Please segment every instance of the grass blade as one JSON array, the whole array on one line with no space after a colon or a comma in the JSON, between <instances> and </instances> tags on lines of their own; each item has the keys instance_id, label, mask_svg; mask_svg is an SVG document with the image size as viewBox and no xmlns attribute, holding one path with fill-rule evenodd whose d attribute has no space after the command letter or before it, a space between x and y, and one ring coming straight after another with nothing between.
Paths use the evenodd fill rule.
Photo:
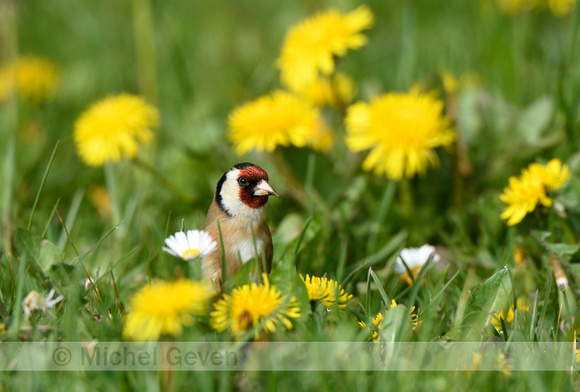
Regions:
<instances>
[{"instance_id":1,"label":"grass blade","mask_svg":"<svg viewBox=\"0 0 580 392\"><path fill-rule=\"evenodd\" d=\"M532 307L532 311L531 316L529 334L531 340L532 338L532 341L536 341L535 326L536 325L535 320L537 315L538 297L539 292L540 291L536 290Z\"/></svg>"},{"instance_id":2,"label":"grass blade","mask_svg":"<svg viewBox=\"0 0 580 392\"><path fill-rule=\"evenodd\" d=\"M80 256L78 260L73 264L73 268L77 266L97 248L100 246L103 241L111 235L114 231L118 229L122 222L114 227L108 232L92 247L82 256Z\"/></svg>"},{"instance_id":3,"label":"grass blade","mask_svg":"<svg viewBox=\"0 0 580 392\"><path fill-rule=\"evenodd\" d=\"M218 218L217 223L219 238L220 247L222 258L221 256L222 271L221 282L222 280L222 285L223 287L227 279L227 272L226 268L227 266L225 254L225 250L222 233L219 219Z\"/></svg>"},{"instance_id":4,"label":"grass blade","mask_svg":"<svg viewBox=\"0 0 580 392\"><path fill-rule=\"evenodd\" d=\"M552 271L551 267L548 267L548 271L547 273L548 277L546 280L546 288L544 292L544 299L542 305L542 311L539 318L537 323L538 327L542 326L544 321L545 316L548 305L549 296L551 289L553 277L552 279Z\"/></svg>"},{"instance_id":5,"label":"grass blade","mask_svg":"<svg viewBox=\"0 0 580 392\"><path fill-rule=\"evenodd\" d=\"M59 198L53 206L53 208L50 214L44 229L41 235L41 238L45 238L46 235L50 226L50 224L56 212L61 199Z\"/></svg>"},{"instance_id":6,"label":"grass blade","mask_svg":"<svg viewBox=\"0 0 580 392\"><path fill-rule=\"evenodd\" d=\"M43 189L51 167L57 150L60 142L58 139L50 157L46 168L42 178L41 183L39 188L32 208L27 227L27 231L30 231L37 206Z\"/></svg>"},{"instance_id":7,"label":"grass blade","mask_svg":"<svg viewBox=\"0 0 580 392\"><path fill-rule=\"evenodd\" d=\"M296 257L299 251L299 250L307 229L313 219L313 217L314 216L310 215L305 223L303 228L298 238L294 252L294 253Z\"/></svg>"},{"instance_id":8,"label":"grass blade","mask_svg":"<svg viewBox=\"0 0 580 392\"><path fill-rule=\"evenodd\" d=\"M371 277L375 284L379 292L384 303L384 305L387 309L389 307L391 302L390 301L378 277L370 267L368 273L370 277Z\"/></svg>"},{"instance_id":9,"label":"grass blade","mask_svg":"<svg viewBox=\"0 0 580 392\"><path fill-rule=\"evenodd\" d=\"M65 221L64 226L70 232L73 226L80 207L82 201L84 196L84 189L78 189L74 196L68 213ZM57 246L59 250L63 251L68 237L67 233L64 229L59 239Z\"/></svg>"},{"instance_id":10,"label":"grass blade","mask_svg":"<svg viewBox=\"0 0 580 392\"><path fill-rule=\"evenodd\" d=\"M432 298L429 304L429 305L426 306L424 311L429 311L431 307L435 304L439 297L442 296L445 291L456 278L460 273L463 270L459 269L447 282Z\"/></svg>"},{"instance_id":11,"label":"grass blade","mask_svg":"<svg viewBox=\"0 0 580 392\"><path fill-rule=\"evenodd\" d=\"M403 230L394 237L381 249L378 252L359 261L352 267L351 266L352 270L347 276L341 284L344 288L348 282L360 271L386 259L390 255L397 249L400 247L407 236L407 231Z\"/></svg>"},{"instance_id":12,"label":"grass blade","mask_svg":"<svg viewBox=\"0 0 580 392\"><path fill-rule=\"evenodd\" d=\"M408 299L407 304L409 308L414 304L420 288L422 284L416 282L421 282L423 278L428 270L432 262L435 253L432 253L425 264L422 267L417 277L414 281L415 283L412 286L411 292Z\"/></svg>"}]
</instances>

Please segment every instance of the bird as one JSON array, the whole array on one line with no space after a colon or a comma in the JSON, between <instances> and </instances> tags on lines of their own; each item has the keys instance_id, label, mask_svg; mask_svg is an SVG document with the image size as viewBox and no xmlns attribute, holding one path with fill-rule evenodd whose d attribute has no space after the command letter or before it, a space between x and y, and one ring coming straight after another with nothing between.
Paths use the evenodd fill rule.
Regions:
<instances>
[{"instance_id":1,"label":"bird","mask_svg":"<svg viewBox=\"0 0 580 392\"><path fill-rule=\"evenodd\" d=\"M273 251L272 236L265 218L265 208L270 196L279 196L269 184L269 178L267 172L259 166L248 162L243 162L235 165L222 176L217 184L213 200L209 208L203 228L218 243L217 250L206 256L202 260L202 271L203 277L210 280L215 285L219 287L222 280L222 241L225 256L226 272L225 278L231 277L242 265L253 259L257 259L260 272L264 261L268 271L272 266ZM256 275L261 277L261 272Z\"/></svg>"}]
</instances>

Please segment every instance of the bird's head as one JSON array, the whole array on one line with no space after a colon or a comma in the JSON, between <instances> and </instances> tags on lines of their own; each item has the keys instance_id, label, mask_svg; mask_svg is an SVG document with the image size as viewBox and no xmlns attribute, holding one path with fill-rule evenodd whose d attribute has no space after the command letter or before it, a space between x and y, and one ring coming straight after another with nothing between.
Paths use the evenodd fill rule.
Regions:
<instances>
[{"instance_id":1,"label":"bird's head","mask_svg":"<svg viewBox=\"0 0 580 392\"><path fill-rule=\"evenodd\" d=\"M230 216L245 215L255 216L266 204L270 195L278 196L272 187L268 183L268 174L260 167L251 163L246 162L237 164L224 174L217 185L216 192L216 201L222 210L229 214Z\"/></svg>"}]
</instances>

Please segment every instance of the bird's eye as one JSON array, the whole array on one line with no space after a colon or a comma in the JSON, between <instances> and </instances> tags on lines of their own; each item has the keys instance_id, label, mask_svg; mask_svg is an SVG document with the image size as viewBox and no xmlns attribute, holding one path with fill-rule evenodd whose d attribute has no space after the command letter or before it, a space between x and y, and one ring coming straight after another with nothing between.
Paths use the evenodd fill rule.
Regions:
<instances>
[{"instance_id":1,"label":"bird's eye","mask_svg":"<svg viewBox=\"0 0 580 392\"><path fill-rule=\"evenodd\" d=\"M238 180L239 185L243 187L247 186L248 184L248 180L244 177L240 177Z\"/></svg>"}]
</instances>

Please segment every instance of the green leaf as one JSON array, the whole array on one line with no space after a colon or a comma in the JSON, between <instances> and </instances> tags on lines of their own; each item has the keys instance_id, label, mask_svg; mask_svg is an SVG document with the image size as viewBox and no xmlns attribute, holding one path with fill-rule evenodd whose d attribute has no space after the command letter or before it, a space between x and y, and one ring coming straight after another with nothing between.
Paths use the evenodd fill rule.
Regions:
<instances>
[{"instance_id":1,"label":"green leaf","mask_svg":"<svg viewBox=\"0 0 580 392\"><path fill-rule=\"evenodd\" d=\"M40 245L41 238L37 235L25 230L18 230L16 233L14 243L16 248L21 254L25 252L30 256L36 256L37 258L40 251Z\"/></svg>"},{"instance_id":2,"label":"green leaf","mask_svg":"<svg viewBox=\"0 0 580 392\"><path fill-rule=\"evenodd\" d=\"M576 315L571 327L567 334L566 339L566 341L573 341L579 337L580 335L580 310Z\"/></svg>"},{"instance_id":3,"label":"green leaf","mask_svg":"<svg viewBox=\"0 0 580 392\"><path fill-rule=\"evenodd\" d=\"M301 310L301 319L306 319L310 316L311 310L310 303L306 287L302 279L293 264L294 258L294 254L287 254L273 269L270 275L270 280L271 284L281 291L283 295L287 295L290 297L294 296L298 299L298 304Z\"/></svg>"},{"instance_id":4,"label":"green leaf","mask_svg":"<svg viewBox=\"0 0 580 392\"><path fill-rule=\"evenodd\" d=\"M508 268L507 266L495 273L480 286L473 291L471 300L467 308L466 315L462 323L463 328L466 332L468 336L465 338L479 338L479 335L485 331L490 323L493 313L500 313L505 306L509 303L512 296L512 282Z\"/></svg>"},{"instance_id":5,"label":"green leaf","mask_svg":"<svg viewBox=\"0 0 580 392\"><path fill-rule=\"evenodd\" d=\"M566 256L570 256L576 253L580 247L580 243L578 244L552 243L548 241L549 237L553 234L547 231L532 230L532 235L546 250L550 252L554 255L563 258Z\"/></svg>"},{"instance_id":6,"label":"green leaf","mask_svg":"<svg viewBox=\"0 0 580 392\"><path fill-rule=\"evenodd\" d=\"M55 244L45 239L40 242L40 252L38 261L40 266L46 270L55 264L59 263L62 259L63 255Z\"/></svg>"},{"instance_id":7,"label":"green leaf","mask_svg":"<svg viewBox=\"0 0 580 392\"><path fill-rule=\"evenodd\" d=\"M61 284L67 284L67 282L78 281L80 282L83 278L83 276L80 269L76 269L74 265L63 263L58 263L51 266L47 272L50 276L52 281L57 282L61 282Z\"/></svg>"},{"instance_id":8,"label":"green leaf","mask_svg":"<svg viewBox=\"0 0 580 392\"><path fill-rule=\"evenodd\" d=\"M546 243L548 239L552 234L551 232L547 231L536 230L532 230L531 233L542 245Z\"/></svg>"},{"instance_id":9,"label":"green leaf","mask_svg":"<svg viewBox=\"0 0 580 392\"><path fill-rule=\"evenodd\" d=\"M386 313L384 314L384 318L381 324L380 333L381 341L387 342L404 341L408 341L412 333L412 326L409 310L405 305L400 304L392 308L388 304Z\"/></svg>"},{"instance_id":10,"label":"green leaf","mask_svg":"<svg viewBox=\"0 0 580 392\"><path fill-rule=\"evenodd\" d=\"M34 264L39 270L39 272L44 273L53 265L59 263L62 259L63 255L54 243L42 238L36 234L23 230L18 230L15 239L15 245L19 252L21 253L25 252L32 260Z\"/></svg>"},{"instance_id":11,"label":"green leaf","mask_svg":"<svg viewBox=\"0 0 580 392\"><path fill-rule=\"evenodd\" d=\"M553 251L556 255L561 257L566 256L570 256L576 253L580 247L580 244L571 245L571 244L558 243L556 244L548 244L548 248Z\"/></svg>"}]
</instances>

